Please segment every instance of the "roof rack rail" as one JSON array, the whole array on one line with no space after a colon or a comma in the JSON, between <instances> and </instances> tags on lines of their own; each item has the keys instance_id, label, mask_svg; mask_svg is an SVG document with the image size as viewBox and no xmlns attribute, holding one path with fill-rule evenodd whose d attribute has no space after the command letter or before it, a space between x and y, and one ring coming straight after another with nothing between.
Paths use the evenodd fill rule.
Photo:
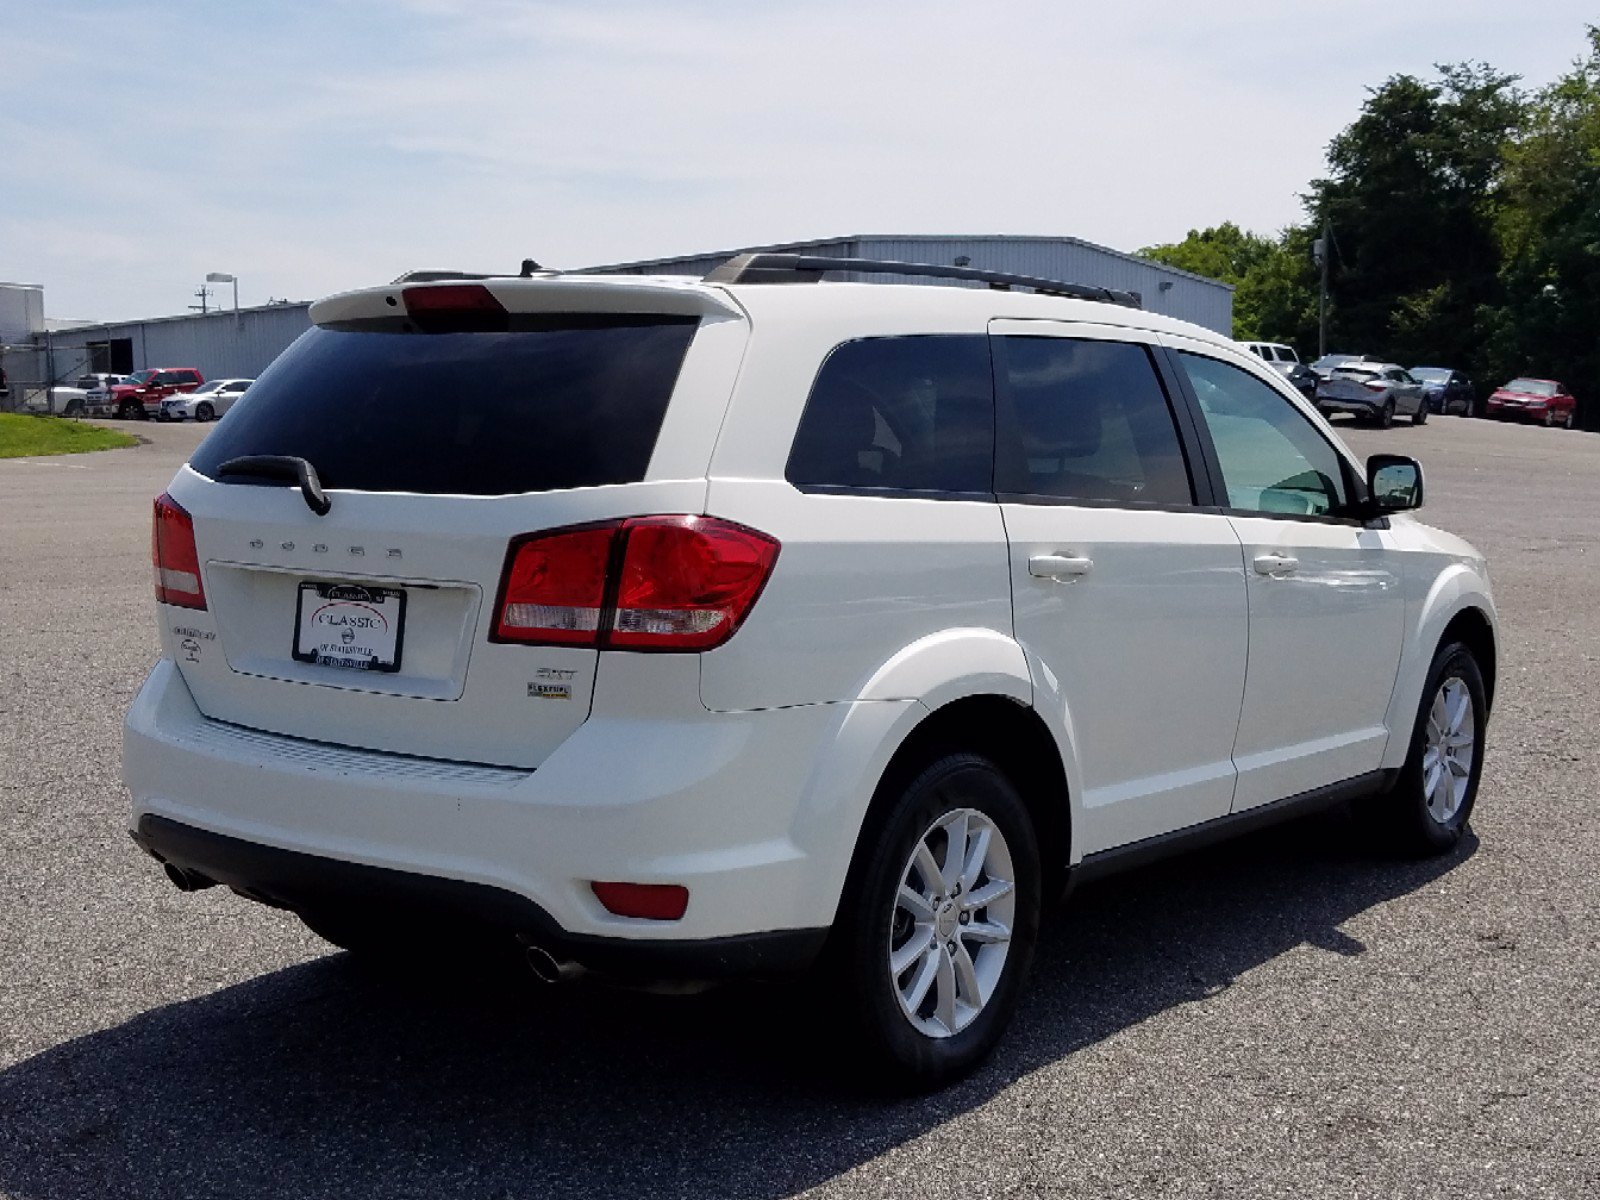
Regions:
<instances>
[{"instance_id":1,"label":"roof rack rail","mask_svg":"<svg viewBox=\"0 0 1600 1200\"><path fill-rule=\"evenodd\" d=\"M778 283L819 282L827 272L848 272L941 278L983 283L994 289L1024 288L1043 294L1105 302L1142 309L1142 299L1137 293L967 267L755 251L731 257L704 276L704 283Z\"/></svg>"}]
</instances>

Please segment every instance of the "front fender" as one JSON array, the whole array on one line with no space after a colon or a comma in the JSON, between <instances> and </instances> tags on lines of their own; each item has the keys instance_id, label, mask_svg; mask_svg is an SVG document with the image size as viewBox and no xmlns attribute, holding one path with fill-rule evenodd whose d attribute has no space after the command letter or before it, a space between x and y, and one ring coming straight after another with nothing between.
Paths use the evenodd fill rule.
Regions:
<instances>
[{"instance_id":1,"label":"front fender","mask_svg":"<svg viewBox=\"0 0 1600 1200\"><path fill-rule=\"evenodd\" d=\"M1447 626L1462 612L1475 608L1488 620L1497 648L1500 642L1494 603L1488 580L1476 565L1460 561L1449 564L1435 576L1422 599L1407 605L1407 629L1395 686L1385 718L1389 736L1382 762L1383 767L1397 769L1404 765L1410 747L1411 735L1429 668Z\"/></svg>"}]
</instances>

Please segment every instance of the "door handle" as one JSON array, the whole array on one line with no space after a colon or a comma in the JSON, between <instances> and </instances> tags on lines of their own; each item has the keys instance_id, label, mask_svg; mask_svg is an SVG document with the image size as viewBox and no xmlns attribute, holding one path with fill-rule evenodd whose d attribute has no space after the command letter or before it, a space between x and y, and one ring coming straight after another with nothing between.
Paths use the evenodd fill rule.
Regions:
<instances>
[{"instance_id":1,"label":"door handle","mask_svg":"<svg viewBox=\"0 0 1600 1200\"><path fill-rule=\"evenodd\" d=\"M1029 574L1035 577L1063 581L1070 581L1087 575L1093 568L1093 562L1091 558L1055 554L1034 555L1028 559Z\"/></svg>"},{"instance_id":2,"label":"door handle","mask_svg":"<svg viewBox=\"0 0 1600 1200\"><path fill-rule=\"evenodd\" d=\"M1298 559L1289 555L1273 553L1257 555L1254 560L1254 569L1259 574L1271 577L1280 577L1292 574L1298 569Z\"/></svg>"}]
</instances>

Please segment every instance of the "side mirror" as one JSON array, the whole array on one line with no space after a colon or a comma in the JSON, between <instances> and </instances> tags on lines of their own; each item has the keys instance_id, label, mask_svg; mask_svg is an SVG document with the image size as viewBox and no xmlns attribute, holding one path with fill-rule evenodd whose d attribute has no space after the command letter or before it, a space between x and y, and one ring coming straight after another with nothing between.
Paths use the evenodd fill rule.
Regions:
<instances>
[{"instance_id":1,"label":"side mirror","mask_svg":"<svg viewBox=\"0 0 1600 1200\"><path fill-rule=\"evenodd\" d=\"M1367 459L1367 486L1371 507L1380 513L1385 513L1415 509L1422 506L1424 498L1424 481L1421 465L1415 459L1402 455L1378 454Z\"/></svg>"}]
</instances>

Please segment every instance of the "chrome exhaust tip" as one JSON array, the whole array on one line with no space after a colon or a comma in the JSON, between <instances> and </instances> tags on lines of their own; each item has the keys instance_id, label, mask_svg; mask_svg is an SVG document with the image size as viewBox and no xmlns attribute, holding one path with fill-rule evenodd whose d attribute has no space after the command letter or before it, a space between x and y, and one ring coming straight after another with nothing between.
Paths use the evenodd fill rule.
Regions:
<instances>
[{"instance_id":1,"label":"chrome exhaust tip","mask_svg":"<svg viewBox=\"0 0 1600 1200\"><path fill-rule=\"evenodd\" d=\"M178 867L171 863L163 863L164 873L171 883L181 892L190 893L218 885L217 881L198 872Z\"/></svg>"},{"instance_id":2,"label":"chrome exhaust tip","mask_svg":"<svg viewBox=\"0 0 1600 1200\"><path fill-rule=\"evenodd\" d=\"M541 981L548 984L569 983L580 978L588 972L581 964L568 960L558 959L548 951L538 945L529 945L526 949L526 959L533 974Z\"/></svg>"}]
</instances>

